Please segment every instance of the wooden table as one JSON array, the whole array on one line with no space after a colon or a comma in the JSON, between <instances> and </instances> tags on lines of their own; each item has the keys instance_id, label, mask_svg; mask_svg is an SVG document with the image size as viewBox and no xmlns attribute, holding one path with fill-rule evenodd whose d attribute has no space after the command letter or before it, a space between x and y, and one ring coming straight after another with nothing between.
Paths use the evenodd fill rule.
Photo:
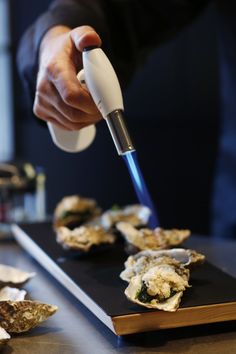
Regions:
<instances>
[{"instance_id":1,"label":"wooden table","mask_svg":"<svg viewBox=\"0 0 236 354\"><path fill-rule=\"evenodd\" d=\"M51 276L30 256L17 245L15 241L0 241L0 263L11 265L26 270L34 271L38 274L24 287L32 299L57 305L60 310L40 326L25 334L14 336L9 343L1 352L5 354L15 353L20 354L91 354L138 353L147 354L151 353L166 354L171 353L192 354L209 353L219 354L236 353L236 321L200 326L137 334L121 337L115 335L81 304ZM192 236L190 241L184 245L193 247L206 255L208 260L223 270L236 277L236 241L227 240L223 241L199 236Z\"/></svg>"}]
</instances>

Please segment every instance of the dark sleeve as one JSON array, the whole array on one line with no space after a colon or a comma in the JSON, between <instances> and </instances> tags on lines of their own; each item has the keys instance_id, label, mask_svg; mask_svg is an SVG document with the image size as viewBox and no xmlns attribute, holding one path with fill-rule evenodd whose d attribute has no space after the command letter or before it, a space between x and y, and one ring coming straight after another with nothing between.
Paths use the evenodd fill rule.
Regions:
<instances>
[{"instance_id":1,"label":"dark sleeve","mask_svg":"<svg viewBox=\"0 0 236 354\"><path fill-rule=\"evenodd\" d=\"M196 17L210 0L55 0L51 4L47 12L41 15L37 20L26 32L22 38L18 49L17 60L18 69L23 81L26 85L30 94L32 103L34 96L36 79L38 68L38 49L43 35L52 27L56 25L64 25L74 28L81 25L91 25L101 36L103 43L103 48L114 65L121 83L124 84L128 82L137 66L147 55L150 51L164 41L168 40Z\"/></svg>"}]
</instances>

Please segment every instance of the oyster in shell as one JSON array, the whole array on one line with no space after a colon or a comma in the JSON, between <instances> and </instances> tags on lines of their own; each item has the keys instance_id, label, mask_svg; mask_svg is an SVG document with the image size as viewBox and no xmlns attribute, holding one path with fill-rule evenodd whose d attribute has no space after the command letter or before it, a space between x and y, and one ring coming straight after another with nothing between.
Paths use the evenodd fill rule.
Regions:
<instances>
[{"instance_id":1,"label":"oyster in shell","mask_svg":"<svg viewBox=\"0 0 236 354\"><path fill-rule=\"evenodd\" d=\"M170 248L176 246L180 244L187 239L190 235L190 230L180 230L176 229L166 230L158 227L153 230L147 228L143 228L139 230L130 224L126 222L117 222L116 227L121 233L124 237L126 241L134 247L137 251L141 250L152 249L154 250Z\"/></svg>"},{"instance_id":2,"label":"oyster in shell","mask_svg":"<svg viewBox=\"0 0 236 354\"><path fill-rule=\"evenodd\" d=\"M10 336L6 331L6 330L0 327L0 345L6 344L9 340L11 338Z\"/></svg>"},{"instance_id":3,"label":"oyster in shell","mask_svg":"<svg viewBox=\"0 0 236 354\"><path fill-rule=\"evenodd\" d=\"M59 226L65 226L72 229L91 219L96 216L101 214L101 209L97 205L96 201L94 199L84 198L78 195L70 195L72 196L67 196L62 199L57 205L55 209L54 213L53 222L54 228L56 231Z\"/></svg>"},{"instance_id":4,"label":"oyster in shell","mask_svg":"<svg viewBox=\"0 0 236 354\"><path fill-rule=\"evenodd\" d=\"M171 312L177 310L179 306L183 292L190 286L188 282L190 273L185 267L175 260L168 257L169 259L168 265L165 259L159 264L152 267L143 273L132 277L128 286L125 290L125 294L129 300L142 306L149 308L153 308Z\"/></svg>"},{"instance_id":5,"label":"oyster in shell","mask_svg":"<svg viewBox=\"0 0 236 354\"><path fill-rule=\"evenodd\" d=\"M0 287L7 285L21 286L23 284L36 275L34 274L36 273L29 273L17 268L6 265L0 264Z\"/></svg>"},{"instance_id":6,"label":"oyster in shell","mask_svg":"<svg viewBox=\"0 0 236 354\"><path fill-rule=\"evenodd\" d=\"M7 300L16 301L20 301L24 300L26 295L26 291L22 289L23 290L17 289L19 288L14 288L6 286L0 290L0 301L9 301Z\"/></svg>"},{"instance_id":7,"label":"oyster in shell","mask_svg":"<svg viewBox=\"0 0 236 354\"><path fill-rule=\"evenodd\" d=\"M20 301L12 301L0 301L0 326L7 331L11 333L19 333L28 331L47 319L50 316L54 314L57 310L57 306L42 303L35 301L26 300Z\"/></svg>"},{"instance_id":8,"label":"oyster in shell","mask_svg":"<svg viewBox=\"0 0 236 354\"><path fill-rule=\"evenodd\" d=\"M129 282L133 276L144 273L146 271L150 268L161 263L164 259L167 264L172 261L169 259L173 259L179 262L184 266L188 268L192 268L196 265L199 265L203 263L205 259L204 255L197 252L195 250L179 248L172 248L174 249L162 250L149 250L141 251L134 255L128 257L125 263L125 269L121 272L120 277L125 281Z\"/></svg>"},{"instance_id":9,"label":"oyster in shell","mask_svg":"<svg viewBox=\"0 0 236 354\"><path fill-rule=\"evenodd\" d=\"M100 222L102 226L106 229L110 229L118 222L127 222L136 227L142 226L147 224L150 216L151 212L149 208L145 206L137 204L133 205L129 205L123 208L115 209L116 210L110 209L108 210L103 213L100 218Z\"/></svg>"},{"instance_id":10,"label":"oyster in shell","mask_svg":"<svg viewBox=\"0 0 236 354\"><path fill-rule=\"evenodd\" d=\"M65 227L58 228L57 233L57 242L61 244L64 249L68 249L79 250L84 252L88 252L92 246L96 246L104 244L110 244L114 243L116 239L114 235L108 232L103 228L99 226L81 226L71 230Z\"/></svg>"}]
</instances>

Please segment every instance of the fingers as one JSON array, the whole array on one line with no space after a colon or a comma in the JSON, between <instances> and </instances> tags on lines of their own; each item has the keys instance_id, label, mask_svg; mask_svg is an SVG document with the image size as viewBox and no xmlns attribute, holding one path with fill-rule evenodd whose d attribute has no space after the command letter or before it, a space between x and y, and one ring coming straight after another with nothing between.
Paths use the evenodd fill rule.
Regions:
<instances>
[{"instance_id":1,"label":"fingers","mask_svg":"<svg viewBox=\"0 0 236 354\"><path fill-rule=\"evenodd\" d=\"M66 105L93 115L99 115L97 108L88 91L83 88L77 78L76 74L75 69L71 63L64 63L63 68L59 63L53 64L53 69L49 69L47 74L50 81L57 90L59 94L61 99ZM46 90L42 86L43 82L40 83L42 84L38 86L38 90L42 92Z\"/></svg>"},{"instance_id":2,"label":"fingers","mask_svg":"<svg viewBox=\"0 0 236 354\"><path fill-rule=\"evenodd\" d=\"M47 91L42 93L37 91L35 98L34 105L33 109L36 116L43 120L48 121L52 121L51 120L61 127L67 130L78 130L84 127L97 122L102 118L97 114L88 114L80 110L75 109L65 104L61 99L55 88L51 86Z\"/></svg>"},{"instance_id":3,"label":"fingers","mask_svg":"<svg viewBox=\"0 0 236 354\"><path fill-rule=\"evenodd\" d=\"M89 125L88 122L84 123L80 122L73 122L66 120L64 116L55 108L49 104L41 97L37 95L35 99L34 109L34 113L41 119L45 121L48 121L66 130L79 130L84 127L88 125Z\"/></svg>"},{"instance_id":4,"label":"fingers","mask_svg":"<svg viewBox=\"0 0 236 354\"><path fill-rule=\"evenodd\" d=\"M85 47L94 46L100 47L102 43L101 39L99 36L92 27L88 26L81 26L71 31L71 37L77 49L82 52Z\"/></svg>"},{"instance_id":5,"label":"fingers","mask_svg":"<svg viewBox=\"0 0 236 354\"><path fill-rule=\"evenodd\" d=\"M75 123L79 121L82 123L94 123L94 120L99 121L100 119L100 115L98 115L96 107L93 106L94 109L85 107L84 111L81 109L76 109L73 107L65 103L61 98L56 88L51 84L49 84L49 88L46 92L38 93L38 94L44 101L46 104L51 105L59 111L64 117L70 121ZM89 100L88 104L88 106L90 102ZM81 90L83 90L82 87Z\"/></svg>"},{"instance_id":6,"label":"fingers","mask_svg":"<svg viewBox=\"0 0 236 354\"><path fill-rule=\"evenodd\" d=\"M63 29L59 26L51 30L44 38L40 53L40 62L36 88L36 92L33 110L36 116L43 120L52 122L63 128L70 130L76 130L88 125L96 123L102 118L91 96L87 90L82 87L77 77L77 73L81 66L82 60L80 51L84 46L101 44L101 40L97 33L89 26L83 26L70 31Z\"/></svg>"}]
</instances>

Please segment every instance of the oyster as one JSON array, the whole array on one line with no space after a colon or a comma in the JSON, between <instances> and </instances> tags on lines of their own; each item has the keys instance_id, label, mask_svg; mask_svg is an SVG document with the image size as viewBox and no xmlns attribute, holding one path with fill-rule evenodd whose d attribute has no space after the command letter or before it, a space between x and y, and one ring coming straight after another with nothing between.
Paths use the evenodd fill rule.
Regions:
<instances>
[{"instance_id":1,"label":"oyster","mask_svg":"<svg viewBox=\"0 0 236 354\"><path fill-rule=\"evenodd\" d=\"M106 229L110 229L111 228L118 222L127 222L136 227L146 225L148 221L151 214L151 212L149 208L145 206L137 204L133 205L129 205L123 208L117 209L114 210L110 209L106 211L101 215L100 220L101 225Z\"/></svg>"},{"instance_id":2,"label":"oyster","mask_svg":"<svg viewBox=\"0 0 236 354\"><path fill-rule=\"evenodd\" d=\"M53 222L55 231L59 226L65 226L71 228L77 227L78 226L101 213L101 209L97 205L96 201L92 199L80 197L79 195L74 195L70 196L67 196L62 199L55 208Z\"/></svg>"},{"instance_id":3,"label":"oyster","mask_svg":"<svg viewBox=\"0 0 236 354\"><path fill-rule=\"evenodd\" d=\"M170 261L171 258L179 262L188 268L192 268L193 266L198 265L203 263L205 259L204 255L197 252L195 250L179 248L172 248L174 249L162 250L149 250L141 251L134 255L128 257L127 261L125 263L125 269L121 272L120 277L125 281L129 282L133 276L144 273L146 271L150 268L156 265L162 263L164 258L167 265Z\"/></svg>"},{"instance_id":4,"label":"oyster","mask_svg":"<svg viewBox=\"0 0 236 354\"><path fill-rule=\"evenodd\" d=\"M54 314L57 310L57 306L51 305L46 304L35 301L26 300L20 301L12 301L0 301L0 326L7 331L11 333L19 333L28 331L47 319L50 316Z\"/></svg>"},{"instance_id":5,"label":"oyster","mask_svg":"<svg viewBox=\"0 0 236 354\"><path fill-rule=\"evenodd\" d=\"M5 330L6 329L4 329L0 327L0 345L6 344L11 337L10 336Z\"/></svg>"},{"instance_id":6,"label":"oyster","mask_svg":"<svg viewBox=\"0 0 236 354\"><path fill-rule=\"evenodd\" d=\"M125 290L125 294L129 300L133 302L148 308L153 308L172 312L178 309L183 292L190 286L188 282L190 273L188 269L187 269L177 261L168 257L169 259L168 265L165 259L159 264L152 267L143 273L132 277L128 286Z\"/></svg>"},{"instance_id":7,"label":"oyster","mask_svg":"<svg viewBox=\"0 0 236 354\"><path fill-rule=\"evenodd\" d=\"M17 268L6 265L0 264L0 287L4 286L5 285L15 285L19 286L23 284L36 275L34 274L36 273L29 273Z\"/></svg>"},{"instance_id":8,"label":"oyster","mask_svg":"<svg viewBox=\"0 0 236 354\"><path fill-rule=\"evenodd\" d=\"M0 301L9 301L7 300L16 301L20 301L24 300L26 295L26 291L22 289L22 290L17 289L19 288L14 288L6 286L0 290Z\"/></svg>"},{"instance_id":9,"label":"oyster","mask_svg":"<svg viewBox=\"0 0 236 354\"><path fill-rule=\"evenodd\" d=\"M80 250L86 252L90 250L92 246L97 246L103 244L111 244L115 242L115 236L107 231L103 228L99 226L81 226L71 230L65 227L58 228L57 233L57 242L62 244L63 248L68 249Z\"/></svg>"},{"instance_id":10,"label":"oyster","mask_svg":"<svg viewBox=\"0 0 236 354\"><path fill-rule=\"evenodd\" d=\"M151 249L155 250L168 248L176 246L180 244L190 236L190 230L180 230L176 229L166 230L158 227L153 230L147 228L143 228L139 230L130 224L126 222L120 222L116 224L116 227L121 233L125 238L127 242L133 246L138 250L142 250Z\"/></svg>"}]
</instances>

